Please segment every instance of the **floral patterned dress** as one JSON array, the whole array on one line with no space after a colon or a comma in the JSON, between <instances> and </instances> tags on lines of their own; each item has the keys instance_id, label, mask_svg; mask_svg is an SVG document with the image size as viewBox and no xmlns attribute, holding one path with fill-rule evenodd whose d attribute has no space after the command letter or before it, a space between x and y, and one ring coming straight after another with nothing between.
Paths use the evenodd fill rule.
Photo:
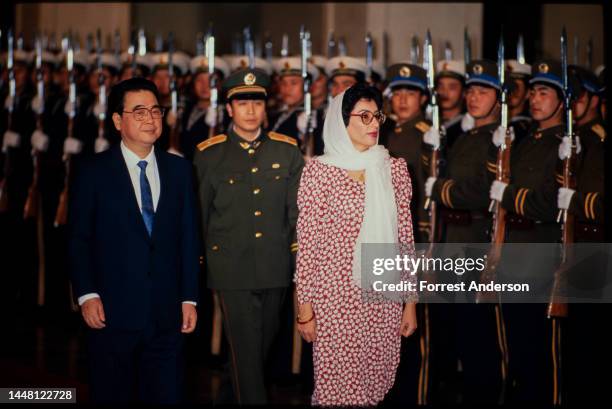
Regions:
<instances>
[{"instance_id":1,"label":"floral patterned dress","mask_svg":"<svg viewBox=\"0 0 612 409\"><path fill-rule=\"evenodd\" d=\"M345 170L321 162L315 157L304 167L298 194L299 215L297 229L299 247L295 278L298 303L311 303L316 317L316 338L313 344L314 378L313 405L374 405L380 402L393 385L400 357L402 304L395 302L365 302L360 288L353 282L351 270L354 248L364 216L365 184L350 178ZM410 246L414 243L410 210L411 189L410 177L404 160L391 158L392 177L398 216L398 235L400 244ZM408 294L407 301L416 301L416 294Z\"/></svg>"}]
</instances>

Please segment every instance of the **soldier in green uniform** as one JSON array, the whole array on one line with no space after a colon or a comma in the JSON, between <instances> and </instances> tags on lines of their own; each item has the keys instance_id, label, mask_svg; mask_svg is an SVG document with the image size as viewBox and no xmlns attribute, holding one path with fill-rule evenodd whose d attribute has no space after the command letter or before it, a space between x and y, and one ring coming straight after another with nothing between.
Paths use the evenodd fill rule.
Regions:
<instances>
[{"instance_id":1,"label":"soldier in green uniform","mask_svg":"<svg viewBox=\"0 0 612 409\"><path fill-rule=\"evenodd\" d=\"M412 64L399 63L390 66L386 74L388 85L383 94L390 100L390 104L395 120L387 121L381 130L379 142L387 148L391 156L405 158L411 176L413 197L411 204L411 210L413 217L413 230L416 242L427 242L428 228L428 216L424 208L424 175L422 161L421 147L424 133L430 129L430 123L424 119L424 107L428 98L426 72L423 68Z\"/></svg>"},{"instance_id":2,"label":"soldier in green uniform","mask_svg":"<svg viewBox=\"0 0 612 409\"><path fill-rule=\"evenodd\" d=\"M576 177L576 189L560 187L556 204L559 209L565 209L575 216L574 235L575 242L604 242L604 145L606 133L602 119L599 115L600 95L601 85L594 73L585 68L577 66L568 66L569 76L576 85L574 91L575 99L572 105L576 125L574 129L580 141L575 173ZM594 403L601 400L606 386L598 378L584 377L584 373L601 373L606 369L600 358L607 353L606 337L601 336L601 322L607 319L608 313L601 304L571 303L567 320L567 398L569 403ZM606 261L597 258L592 265L598 266L590 270L582 268L578 272L582 278L594 280L591 282L602 282L600 266L605 265ZM563 160L567 157L570 150L569 138L565 137L559 147L557 182L563 185Z\"/></svg>"},{"instance_id":3,"label":"soldier in green uniform","mask_svg":"<svg viewBox=\"0 0 612 409\"><path fill-rule=\"evenodd\" d=\"M474 118L475 127L459 136L447 153L447 168L440 178L428 177L425 186L426 195L440 204L440 212L447 243L486 243L490 241L489 232L491 219L487 210L489 203L488 195L487 160L493 134L499 126L499 94L501 87L496 63L488 60L474 60L466 68L466 101L468 114ZM500 337L503 327L498 306L493 304L455 304L457 353L463 369L463 402L495 404L499 401L505 379L505 369L506 355L504 345ZM424 138L426 156L430 156L431 147L440 146L440 134L428 133ZM465 248L466 257L482 257L479 251ZM466 274L464 278L478 280L478 276Z\"/></svg>"},{"instance_id":4,"label":"soldier in green uniform","mask_svg":"<svg viewBox=\"0 0 612 409\"><path fill-rule=\"evenodd\" d=\"M530 83L530 95L529 104L534 126L524 139L511 148L510 185L500 181L493 181L490 191L491 199L498 200L508 213L506 227L508 243L557 243L561 236L560 225L556 222L557 212L557 185L555 179L559 143L563 136L564 95L560 62L545 60L533 65ZM526 304L511 303L503 305L507 328L511 381L510 402L550 404L559 404L561 369L561 360L553 352L559 350L559 319L547 319L546 304ZM526 258L512 273L523 277L531 271L531 278L548 274L552 278L554 267L547 260L555 256L542 249L537 256ZM492 148L488 165L490 178L494 178L494 167L497 150Z\"/></svg>"},{"instance_id":5,"label":"soldier in green uniform","mask_svg":"<svg viewBox=\"0 0 612 409\"><path fill-rule=\"evenodd\" d=\"M216 291L220 299L225 331L229 344L233 388L235 401L242 404L263 404L267 402L264 378L265 361L280 324L281 307L291 282L291 272L297 247L295 229L298 213L296 200L303 159L295 139L281 134L263 131L262 126L265 114L266 89L271 81L266 73L258 69L244 69L231 74L223 84L226 95L226 109L232 120L227 134L218 135L201 143L193 160L197 170L208 287Z\"/></svg>"}]
</instances>

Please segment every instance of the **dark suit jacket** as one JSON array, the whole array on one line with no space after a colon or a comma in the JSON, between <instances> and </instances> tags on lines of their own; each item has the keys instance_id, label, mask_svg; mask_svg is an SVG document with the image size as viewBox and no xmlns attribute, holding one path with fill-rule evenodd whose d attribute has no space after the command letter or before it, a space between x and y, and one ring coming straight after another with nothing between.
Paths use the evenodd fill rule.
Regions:
<instances>
[{"instance_id":1,"label":"dark suit jacket","mask_svg":"<svg viewBox=\"0 0 612 409\"><path fill-rule=\"evenodd\" d=\"M161 185L159 201L154 220L152 235L148 235L119 144L97 155L79 168L70 192L69 213L69 265L75 297L95 292L100 295L105 311L107 328L142 329L151 321L162 328L179 328L181 320L181 303L186 300L197 301L199 265L199 235L191 163L164 151L155 150Z\"/></svg>"}]
</instances>

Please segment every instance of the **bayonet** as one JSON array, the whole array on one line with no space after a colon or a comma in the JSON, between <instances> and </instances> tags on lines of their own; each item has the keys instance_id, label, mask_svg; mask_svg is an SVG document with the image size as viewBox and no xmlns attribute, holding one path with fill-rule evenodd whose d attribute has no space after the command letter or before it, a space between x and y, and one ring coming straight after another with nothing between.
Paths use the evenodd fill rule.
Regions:
<instances>
[{"instance_id":1,"label":"bayonet","mask_svg":"<svg viewBox=\"0 0 612 409\"><path fill-rule=\"evenodd\" d=\"M445 60L452 60L453 56L453 53L451 43L448 41L446 41L445 44L444 56Z\"/></svg>"},{"instance_id":2,"label":"bayonet","mask_svg":"<svg viewBox=\"0 0 612 409\"><path fill-rule=\"evenodd\" d=\"M366 63L368 72L367 73L367 78L371 81L372 74L373 60L373 43L372 38L370 33L368 32L366 35L365 39L366 49Z\"/></svg>"},{"instance_id":3,"label":"bayonet","mask_svg":"<svg viewBox=\"0 0 612 409\"><path fill-rule=\"evenodd\" d=\"M340 56L347 56L347 49L344 37L343 36L339 38L338 43L338 52Z\"/></svg>"},{"instance_id":4,"label":"bayonet","mask_svg":"<svg viewBox=\"0 0 612 409\"><path fill-rule=\"evenodd\" d=\"M464 60L466 67L470 62L472 57L471 56L471 41L468 32L467 25L464 29Z\"/></svg>"},{"instance_id":5,"label":"bayonet","mask_svg":"<svg viewBox=\"0 0 612 409\"><path fill-rule=\"evenodd\" d=\"M289 53L289 38L287 33L284 33L282 36L281 49L281 56L284 57L288 57Z\"/></svg>"},{"instance_id":6,"label":"bayonet","mask_svg":"<svg viewBox=\"0 0 612 409\"><path fill-rule=\"evenodd\" d=\"M524 43L523 35L521 33L518 38L517 45L517 50L516 54L517 60L519 64L525 64Z\"/></svg>"},{"instance_id":7,"label":"bayonet","mask_svg":"<svg viewBox=\"0 0 612 409\"><path fill-rule=\"evenodd\" d=\"M416 35L413 35L411 40L410 59L411 63L418 66L418 62L420 54L420 46L418 38Z\"/></svg>"},{"instance_id":8,"label":"bayonet","mask_svg":"<svg viewBox=\"0 0 612 409\"><path fill-rule=\"evenodd\" d=\"M330 59L334 57L337 53L336 46L336 42L334 32L332 29L329 33L328 37L327 48L327 58Z\"/></svg>"}]
</instances>

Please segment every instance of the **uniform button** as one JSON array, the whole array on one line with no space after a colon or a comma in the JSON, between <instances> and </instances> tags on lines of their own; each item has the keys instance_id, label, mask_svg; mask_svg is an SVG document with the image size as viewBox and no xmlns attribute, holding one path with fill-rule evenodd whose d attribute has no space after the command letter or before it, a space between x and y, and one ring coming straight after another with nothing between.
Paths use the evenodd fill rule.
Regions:
<instances>
[{"instance_id":1,"label":"uniform button","mask_svg":"<svg viewBox=\"0 0 612 409\"><path fill-rule=\"evenodd\" d=\"M254 212L254 215L257 216L261 216L262 212L258 210Z\"/></svg>"},{"instance_id":2,"label":"uniform button","mask_svg":"<svg viewBox=\"0 0 612 409\"><path fill-rule=\"evenodd\" d=\"M212 248L213 251L218 251L219 249L220 248L216 245L213 245Z\"/></svg>"},{"instance_id":3,"label":"uniform button","mask_svg":"<svg viewBox=\"0 0 612 409\"><path fill-rule=\"evenodd\" d=\"M258 168L257 167L253 167L251 170L252 173L256 173L258 170Z\"/></svg>"},{"instance_id":4,"label":"uniform button","mask_svg":"<svg viewBox=\"0 0 612 409\"><path fill-rule=\"evenodd\" d=\"M234 184L234 180L233 179L229 179L229 184Z\"/></svg>"},{"instance_id":5,"label":"uniform button","mask_svg":"<svg viewBox=\"0 0 612 409\"><path fill-rule=\"evenodd\" d=\"M255 150L251 148L251 149L248 150L248 154L250 155L254 154Z\"/></svg>"},{"instance_id":6,"label":"uniform button","mask_svg":"<svg viewBox=\"0 0 612 409\"><path fill-rule=\"evenodd\" d=\"M260 238L264 235L260 232L256 232L255 235L256 238Z\"/></svg>"},{"instance_id":7,"label":"uniform button","mask_svg":"<svg viewBox=\"0 0 612 409\"><path fill-rule=\"evenodd\" d=\"M275 177L276 180L280 180L280 176L278 175L276 176Z\"/></svg>"},{"instance_id":8,"label":"uniform button","mask_svg":"<svg viewBox=\"0 0 612 409\"><path fill-rule=\"evenodd\" d=\"M256 195L260 193L260 189L258 188L257 188L253 190L253 193Z\"/></svg>"}]
</instances>

